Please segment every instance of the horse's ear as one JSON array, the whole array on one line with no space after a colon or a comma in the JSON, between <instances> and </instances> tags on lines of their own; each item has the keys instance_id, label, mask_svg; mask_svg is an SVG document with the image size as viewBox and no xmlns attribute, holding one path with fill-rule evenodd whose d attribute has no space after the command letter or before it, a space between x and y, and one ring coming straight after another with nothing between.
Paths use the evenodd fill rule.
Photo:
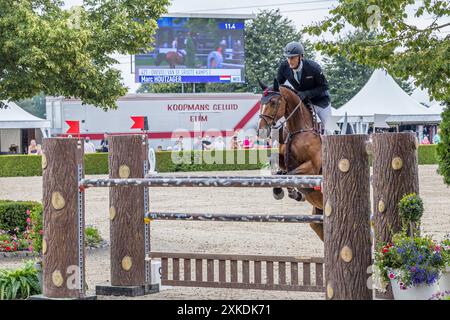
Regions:
<instances>
[{"instance_id":1,"label":"horse's ear","mask_svg":"<svg viewBox=\"0 0 450 320\"><path fill-rule=\"evenodd\" d=\"M258 82L260 86L262 89L262 90L266 90L267 88L267 87L264 83L263 84L259 78L258 77Z\"/></svg>"},{"instance_id":2,"label":"horse's ear","mask_svg":"<svg viewBox=\"0 0 450 320\"><path fill-rule=\"evenodd\" d=\"M274 77L273 89L275 92L279 92L279 83L277 79L275 78Z\"/></svg>"}]
</instances>

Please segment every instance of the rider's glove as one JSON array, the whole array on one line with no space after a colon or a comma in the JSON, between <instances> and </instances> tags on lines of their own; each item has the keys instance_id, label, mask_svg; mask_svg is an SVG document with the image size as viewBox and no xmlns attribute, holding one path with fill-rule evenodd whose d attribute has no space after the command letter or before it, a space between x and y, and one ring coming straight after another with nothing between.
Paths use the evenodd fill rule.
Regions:
<instances>
[{"instance_id":1,"label":"rider's glove","mask_svg":"<svg viewBox=\"0 0 450 320\"><path fill-rule=\"evenodd\" d=\"M309 98L306 92L307 91L300 91L299 90L298 95L303 102L307 102L305 101L309 100Z\"/></svg>"}]
</instances>

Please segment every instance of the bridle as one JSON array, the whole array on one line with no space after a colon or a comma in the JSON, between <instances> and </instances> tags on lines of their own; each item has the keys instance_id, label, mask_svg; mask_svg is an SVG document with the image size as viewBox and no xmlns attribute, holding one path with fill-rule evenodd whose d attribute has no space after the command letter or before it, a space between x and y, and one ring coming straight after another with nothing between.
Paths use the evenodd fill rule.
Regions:
<instances>
[{"instance_id":1,"label":"bridle","mask_svg":"<svg viewBox=\"0 0 450 320\"><path fill-rule=\"evenodd\" d=\"M275 119L281 104L279 100L276 105L274 113L271 115L263 114L260 109L260 111L259 118L264 120L267 126L266 127L271 129L275 129L276 130L283 126L299 109L301 105L301 100L298 104L290 114L282 121L277 125L276 126L276 121ZM281 96L281 93L273 91L268 91L268 95L269 93L271 95L270 99L274 96ZM267 120L268 117L270 121ZM265 94L266 96L266 91Z\"/></svg>"}]
</instances>

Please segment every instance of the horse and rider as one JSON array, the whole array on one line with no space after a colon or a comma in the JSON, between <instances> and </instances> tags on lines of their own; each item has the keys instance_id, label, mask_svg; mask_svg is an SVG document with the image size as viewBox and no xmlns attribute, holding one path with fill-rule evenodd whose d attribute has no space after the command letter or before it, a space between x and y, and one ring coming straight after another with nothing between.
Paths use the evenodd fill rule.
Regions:
<instances>
[{"instance_id":1,"label":"horse and rider","mask_svg":"<svg viewBox=\"0 0 450 320\"><path fill-rule=\"evenodd\" d=\"M317 116L320 120L325 134L330 134L328 127L331 114L331 108L328 82L319 64L311 60L304 58L304 46L298 42L290 42L284 49L285 60L281 62L273 85L269 87L259 82L264 92L260 102L261 107L258 126L258 133L267 137L272 129L281 129L279 149L279 164L280 170L276 174L303 175L321 175L322 165L321 131L318 124ZM323 214L323 195L320 190L312 189L288 188L289 197L299 201L307 201L313 205L313 214ZM323 224L311 224L312 228L323 241ZM281 188L274 188L273 192L276 199L283 199L284 193ZM287 80L291 86L285 84Z\"/></svg>"}]
</instances>

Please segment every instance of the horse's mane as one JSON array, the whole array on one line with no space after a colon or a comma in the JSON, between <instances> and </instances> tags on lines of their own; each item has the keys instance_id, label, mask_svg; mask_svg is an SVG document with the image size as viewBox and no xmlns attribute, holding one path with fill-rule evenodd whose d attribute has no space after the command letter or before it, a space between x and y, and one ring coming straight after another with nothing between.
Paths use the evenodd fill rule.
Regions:
<instances>
[{"instance_id":1,"label":"horse's mane","mask_svg":"<svg viewBox=\"0 0 450 320\"><path fill-rule=\"evenodd\" d=\"M296 94L297 94L297 91L295 89L288 85L283 84L279 86L287 89Z\"/></svg>"}]
</instances>

